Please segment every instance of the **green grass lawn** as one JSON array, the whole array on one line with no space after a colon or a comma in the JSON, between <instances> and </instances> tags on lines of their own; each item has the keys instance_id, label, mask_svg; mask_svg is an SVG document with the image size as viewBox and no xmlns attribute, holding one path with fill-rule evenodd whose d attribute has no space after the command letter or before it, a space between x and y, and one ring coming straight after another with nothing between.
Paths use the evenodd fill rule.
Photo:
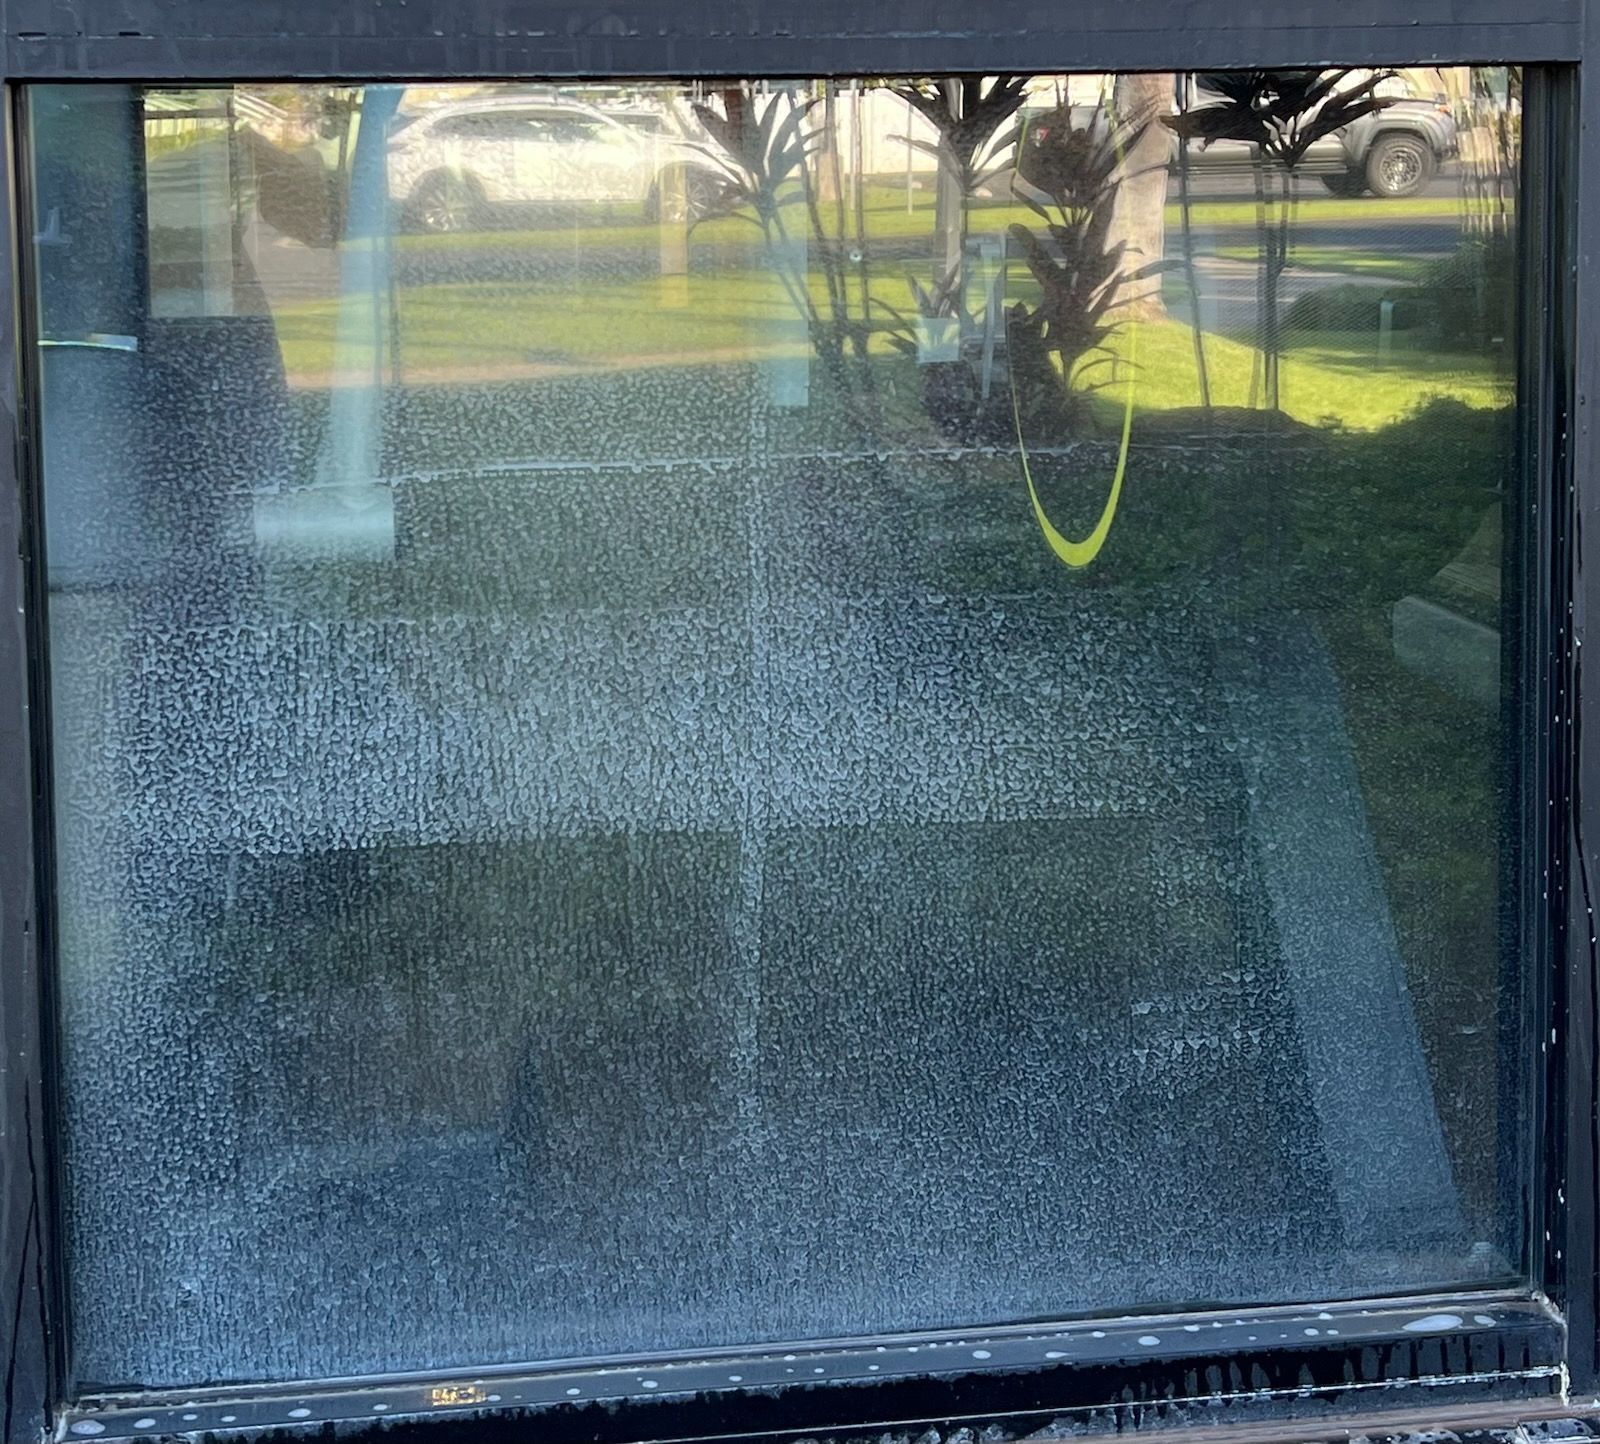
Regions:
<instances>
[{"instance_id":1,"label":"green grass lawn","mask_svg":"<svg viewBox=\"0 0 1600 1444\"><path fill-rule=\"evenodd\" d=\"M1369 431L1389 425L1432 398L1452 398L1477 408L1502 406L1509 400L1509 378L1497 371L1486 357L1433 350L1411 332L1397 336L1389 356L1378 356L1375 334L1364 332L1287 333L1281 361L1280 394L1282 408L1290 417L1311 425ZM1123 358L1136 345L1135 410L1137 414L1200 406L1201 398L1191 330L1172 320L1139 324L1136 339L1128 327L1109 341L1111 352ZM1252 376L1260 369L1261 351L1247 340L1207 334L1204 344L1212 404L1219 407L1246 407L1252 405ZM1100 405L1110 411L1120 410L1125 395L1119 384L1100 393ZM1254 404L1260 405L1259 382Z\"/></svg>"},{"instance_id":2,"label":"green grass lawn","mask_svg":"<svg viewBox=\"0 0 1600 1444\"><path fill-rule=\"evenodd\" d=\"M802 357L811 349L794 301L772 270L732 269L677 278L587 279L580 275L563 282L464 282L404 287L397 296L401 378L412 382L492 380ZM1504 404L1507 383L1488 357L1438 351L1415 333L1397 333L1391 354L1379 358L1375 333L1287 334L1281 368L1282 409L1304 423L1370 430L1388 424L1431 397L1451 397L1476 407ZM1137 346L1136 408L1140 414L1199 406L1200 392L1191 334L1185 324L1170 320L1123 327L1107 343L1114 358ZM373 357L366 347L336 359L337 300L327 299L282 306L274 314L287 370L298 385L325 386L337 372L370 376ZM1205 349L1213 403L1227 408L1259 404L1259 349L1250 339L1208 334ZM886 272L873 286L874 293L898 308L914 310L906 280ZM879 311L871 353L891 357L890 317ZM1121 374L1096 400L1109 416L1124 405ZM809 273L811 295L826 315L828 286L820 271ZM1026 299L1026 282L1017 282L1012 299Z\"/></svg>"},{"instance_id":3,"label":"green grass lawn","mask_svg":"<svg viewBox=\"0 0 1600 1444\"><path fill-rule=\"evenodd\" d=\"M785 283L772 262L765 235L747 215L720 216L691 227L686 238L691 274L667 277L648 273L671 227L644 221L635 205L597 205L541 228L395 237L406 260L385 355L397 337L399 372L407 384L533 379L561 375L798 358L813 354L795 287L805 284L817 313L827 318L831 307L820 247L810 242L810 271ZM1395 335L1393 348L1380 359L1375 329L1285 336L1279 390L1283 410L1300 422L1367 430L1386 425L1432 397L1452 398L1480 408L1506 399L1497 357L1453 351L1418 330ZM870 352L888 359L918 307L908 278L935 252L935 195L925 176L913 191L887 182L868 183L861 198L865 232L898 256L895 260L867 245L845 274L851 319L860 318L863 281L876 301ZM1134 405L1141 414L1199 406L1200 387L1192 337L1182 323L1168 321L1121 328L1107 344L1114 358L1139 347ZM373 374L371 347L336 352L338 299L287 303L274 311L286 365L297 385L314 387ZM1469 201L1432 197L1395 201L1335 198L1310 185L1296 212L1297 228L1409 217L1465 216ZM1295 247L1291 266L1386 283L1423 282L1433 261L1342 246L1324 230L1315 245ZM1256 337L1209 335L1204 340L1212 402L1224 408L1260 405L1262 356ZM968 203L968 236L992 234L1020 221L1037 230L1038 216L1008 199L979 199ZM1254 226L1257 207L1249 200L1196 203L1189 214L1201 226ZM847 190L844 202L821 207L825 231L854 230L854 198ZM1123 405L1122 375L1102 366L1096 379L1117 378L1094 402L1110 421ZM1007 302L1034 302L1038 293L1023 264L1011 265ZM813 229L804 204L783 210L789 232L798 241ZM1231 260L1256 263L1257 247L1242 241L1210 252ZM1169 303L1186 300L1182 276L1175 269L1162 283ZM506 280L479 279L502 252ZM1180 220L1179 206L1167 206L1169 228Z\"/></svg>"}]
</instances>

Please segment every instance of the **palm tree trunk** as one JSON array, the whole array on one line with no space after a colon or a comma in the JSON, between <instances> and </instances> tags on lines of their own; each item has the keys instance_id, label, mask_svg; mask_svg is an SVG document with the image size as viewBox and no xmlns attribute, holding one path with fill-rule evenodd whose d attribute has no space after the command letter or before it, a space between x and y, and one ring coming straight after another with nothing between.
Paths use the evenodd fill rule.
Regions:
<instances>
[{"instance_id":1,"label":"palm tree trunk","mask_svg":"<svg viewBox=\"0 0 1600 1444\"><path fill-rule=\"evenodd\" d=\"M1256 407L1273 338L1268 304L1271 238L1268 216L1263 152L1257 145L1252 152L1252 170L1258 243L1259 266L1257 279L1258 319L1261 344L1252 359L1249 405L1252 410Z\"/></svg>"},{"instance_id":2,"label":"palm tree trunk","mask_svg":"<svg viewBox=\"0 0 1600 1444\"><path fill-rule=\"evenodd\" d=\"M1189 177L1188 137L1184 135L1178 142L1179 193L1185 278L1190 300L1191 331L1201 405L1208 414L1212 406L1200 311L1200 300L1194 258Z\"/></svg>"},{"instance_id":3,"label":"palm tree trunk","mask_svg":"<svg viewBox=\"0 0 1600 1444\"><path fill-rule=\"evenodd\" d=\"M1107 245L1125 244L1129 272L1151 267L1163 260L1170 143L1167 130L1156 119L1169 105L1174 83L1172 72L1127 74L1117 79L1113 101L1113 122L1130 141L1122 157ZM1118 294L1126 315L1137 318L1164 319L1160 274L1125 282Z\"/></svg>"}]
</instances>

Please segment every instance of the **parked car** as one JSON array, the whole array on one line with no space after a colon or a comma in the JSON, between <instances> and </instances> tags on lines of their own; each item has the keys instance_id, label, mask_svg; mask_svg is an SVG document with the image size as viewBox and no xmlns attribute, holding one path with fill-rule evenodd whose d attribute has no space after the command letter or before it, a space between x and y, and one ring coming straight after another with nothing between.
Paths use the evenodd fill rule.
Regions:
<instances>
[{"instance_id":1,"label":"parked car","mask_svg":"<svg viewBox=\"0 0 1600 1444\"><path fill-rule=\"evenodd\" d=\"M619 109L614 112L556 95L499 95L435 105L402 126L391 138L387 160L389 190L410 227L435 233L479 229L496 213L593 203L639 205L646 220L673 213L692 219L714 212L726 197L727 181L705 158L677 118L664 109Z\"/></svg>"},{"instance_id":2,"label":"parked car","mask_svg":"<svg viewBox=\"0 0 1600 1444\"><path fill-rule=\"evenodd\" d=\"M1399 198L1417 193L1433 178L1444 161L1458 154L1457 128L1445 95L1422 96L1400 83L1391 82L1377 92L1390 103L1312 144L1297 168L1302 174L1316 176L1331 193L1353 197L1369 191L1383 198ZM1187 156L1192 175L1248 174L1253 163L1253 146L1246 141L1218 140L1205 144L1191 143ZM1184 76L1186 109L1199 109L1216 99L1203 74ZM1027 130L1028 139L1036 144L1047 138L1051 115L1059 111L1038 114ZM1072 106L1073 125L1082 127L1094 117L1096 106ZM1172 136L1173 162L1175 166L1178 140ZM1019 169L1027 175L1025 159Z\"/></svg>"}]
</instances>

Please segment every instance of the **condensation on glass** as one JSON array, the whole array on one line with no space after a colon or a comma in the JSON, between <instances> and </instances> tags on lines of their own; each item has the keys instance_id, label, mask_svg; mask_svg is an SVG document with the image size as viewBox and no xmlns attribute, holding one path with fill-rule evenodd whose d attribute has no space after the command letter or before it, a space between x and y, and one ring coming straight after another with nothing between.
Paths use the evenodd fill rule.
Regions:
<instances>
[{"instance_id":1,"label":"condensation on glass","mask_svg":"<svg viewBox=\"0 0 1600 1444\"><path fill-rule=\"evenodd\" d=\"M1527 1101L1517 915L1513 454L1519 75L1485 68L1392 73L936 78L790 83L34 88L29 111L39 328L72 1355L80 1387L327 1376L975 1326L1072 1314L1377 1295L1508 1282L1523 1273Z\"/></svg>"}]
</instances>

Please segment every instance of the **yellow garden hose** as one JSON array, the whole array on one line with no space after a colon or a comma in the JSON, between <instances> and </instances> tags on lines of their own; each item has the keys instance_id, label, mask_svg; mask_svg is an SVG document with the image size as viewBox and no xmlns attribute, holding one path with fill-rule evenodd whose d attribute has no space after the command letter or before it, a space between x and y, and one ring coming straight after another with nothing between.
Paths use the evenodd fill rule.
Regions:
<instances>
[{"instance_id":1,"label":"yellow garden hose","mask_svg":"<svg viewBox=\"0 0 1600 1444\"><path fill-rule=\"evenodd\" d=\"M1087 567L1100 552L1109 534L1123 485L1130 442L1137 368L1136 364L1137 322L1129 331L1128 365L1130 369L1119 453L1109 495L1097 524L1085 539L1075 542L1063 535L1050 521L1044 510L1033 476L1022 431L1015 379L1011 387L1014 424L1022 468L1036 519L1043 535L1054 554L1067 566L1077 568Z\"/></svg>"}]
</instances>

